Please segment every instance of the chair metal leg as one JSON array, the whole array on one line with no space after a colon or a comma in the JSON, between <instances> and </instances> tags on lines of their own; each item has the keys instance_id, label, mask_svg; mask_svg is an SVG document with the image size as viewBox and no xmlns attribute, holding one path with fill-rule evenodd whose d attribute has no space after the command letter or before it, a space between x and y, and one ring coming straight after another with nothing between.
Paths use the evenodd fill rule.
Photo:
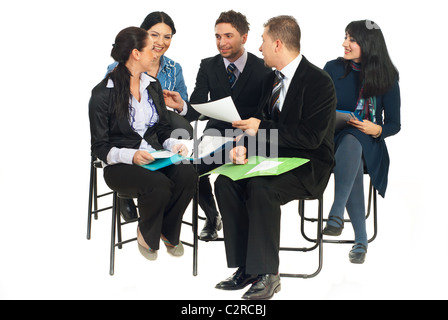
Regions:
<instances>
[{"instance_id":1,"label":"chair metal leg","mask_svg":"<svg viewBox=\"0 0 448 320\"><path fill-rule=\"evenodd\" d=\"M318 207L317 230L317 234L316 245L310 248L280 248L280 250L289 251L301 251L305 252L313 250L318 248L318 267L314 273L310 274L300 274L280 273L280 277L284 277L301 278L305 279L312 278L316 276L321 272L323 264L323 241L322 237L323 217L323 199L320 197ZM299 200L299 209L303 214L304 206L304 200ZM304 223L304 214L301 215L301 225L305 224Z\"/></svg>"},{"instance_id":2,"label":"chair metal leg","mask_svg":"<svg viewBox=\"0 0 448 320\"><path fill-rule=\"evenodd\" d=\"M197 276L198 272L198 187L197 185L195 194L193 195L192 202L192 222L182 221L182 223L192 227L193 239L192 243L184 241L182 241L183 244L193 248L193 276Z\"/></svg>"},{"instance_id":3,"label":"chair metal leg","mask_svg":"<svg viewBox=\"0 0 448 320\"><path fill-rule=\"evenodd\" d=\"M116 229L117 213L118 199L117 194L115 191L113 194L113 199L112 218L111 237L110 258L110 272L109 272L111 276L114 275L114 271L115 251L115 241Z\"/></svg>"},{"instance_id":4,"label":"chair metal leg","mask_svg":"<svg viewBox=\"0 0 448 320\"><path fill-rule=\"evenodd\" d=\"M374 233L372 237L367 242L370 243L376 239L378 231L377 216L377 192L370 181L369 191L369 195L367 209L366 220L370 215L371 209L373 205L373 219ZM344 244L354 244L354 240L337 240L323 239L323 243ZM307 236L304 229L303 222L301 230L302 235L307 241L312 242L316 242L316 239L312 239ZM308 218L304 217L304 221L316 222L316 218ZM304 208L303 210L304 203L301 208L299 205L299 214L304 216ZM345 222L350 222L350 220L346 218ZM327 221L329 219L323 219L323 221Z\"/></svg>"},{"instance_id":5,"label":"chair metal leg","mask_svg":"<svg viewBox=\"0 0 448 320\"><path fill-rule=\"evenodd\" d=\"M90 240L91 238L91 233L92 213L92 209L94 198L96 202L96 198L94 195L94 184L95 180L94 177L96 170L93 166L93 162L91 162L90 165L90 174L89 191L88 212L87 233L87 239ZM96 186L95 189L96 191Z\"/></svg>"},{"instance_id":6,"label":"chair metal leg","mask_svg":"<svg viewBox=\"0 0 448 320\"><path fill-rule=\"evenodd\" d=\"M193 212L192 216L193 228L193 276L197 276L198 272L198 199L199 193L197 187L197 190L194 196L193 201Z\"/></svg>"},{"instance_id":7,"label":"chair metal leg","mask_svg":"<svg viewBox=\"0 0 448 320\"><path fill-rule=\"evenodd\" d=\"M371 188L373 192L373 214L374 228L374 232L373 236L369 239L369 243L375 240L377 236L378 229L378 225L377 204L377 193L373 186Z\"/></svg>"},{"instance_id":8,"label":"chair metal leg","mask_svg":"<svg viewBox=\"0 0 448 320\"><path fill-rule=\"evenodd\" d=\"M120 211L120 201L118 195L117 196L116 202L117 200L116 207L116 214L115 212L116 218L117 234L118 242L114 245L118 246L119 249L122 249L122 231L121 233L122 228L121 227L122 225Z\"/></svg>"}]
</instances>

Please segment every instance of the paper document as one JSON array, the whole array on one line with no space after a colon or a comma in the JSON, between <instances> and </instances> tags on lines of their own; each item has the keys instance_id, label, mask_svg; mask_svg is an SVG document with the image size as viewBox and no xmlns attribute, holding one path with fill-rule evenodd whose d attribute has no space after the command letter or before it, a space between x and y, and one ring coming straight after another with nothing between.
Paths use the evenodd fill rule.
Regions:
<instances>
[{"instance_id":1,"label":"paper document","mask_svg":"<svg viewBox=\"0 0 448 320\"><path fill-rule=\"evenodd\" d=\"M168 158L169 158L175 155L176 154L168 150L159 150L157 151L151 152L151 154L155 159Z\"/></svg>"},{"instance_id":2,"label":"paper document","mask_svg":"<svg viewBox=\"0 0 448 320\"><path fill-rule=\"evenodd\" d=\"M260 176L266 176L279 175L296 168L310 161L309 159L295 158L266 158L259 156L253 156L248 158L248 163L244 165L236 165L232 163L225 164L203 175L212 174L221 174L226 176L235 181L242 179Z\"/></svg>"},{"instance_id":3,"label":"paper document","mask_svg":"<svg viewBox=\"0 0 448 320\"><path fill-rule=\"evenodd\" d=\"M250 174L255 173L258 171L264 171L277 170L277 167L283 163L284 162L276 161L269 161L267 160L262 162L248 172L247 171L246 175Z\"/></svg>"},{"instance_id":4,"label":"paper document","mask_svg":"<svg viewBox=\"0 0 448 320\"><path fill-rule=\"evenodd\" d=\"M200 159L209 155L221 149L225 149L228 146L233 146L233 143L235 139L234 137L211 136L204 136L198 146L198 155L193 155L194 158L199 159Z\"/></svg>"},{"instance_id":5,"label":"paper document","mask_svg":"<svg viewBox=\"0 0 448 320\"><path fill-rule=\"evenodd\" d=\"M192 107L198 112L210 118L231 123L232 121L242 120L237 110L231 97L230 96L225 98L218 100L201 104L192 104Z\"/></svg>"}]
</instances>

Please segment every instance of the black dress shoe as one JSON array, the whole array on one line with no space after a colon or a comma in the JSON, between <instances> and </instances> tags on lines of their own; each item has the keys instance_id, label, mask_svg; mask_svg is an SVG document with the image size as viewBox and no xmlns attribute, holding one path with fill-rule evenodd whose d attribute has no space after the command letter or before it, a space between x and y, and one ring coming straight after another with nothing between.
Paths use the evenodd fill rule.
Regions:
<instances>
[{"instance_id":1,"label":"black dress shoe","mask_svg":"<svg viewBox=\"0 0 448 320\"><path fill-rule=\"evenodd\" d=\"M120 212L123 219L127 222L138 218L136 207L134 203L133 199L127 199L119 198L120 204Z\"/></svg>"},{"instance_id":2,"label":"black dress shoe","mask_svg":"<svg viewBox=\"0 0 448 320\"><path fill-rule=\"evenodd\" d=\"M337 227L327 224L323 231L323 235L333 236L337 236L341 235L342 232L344 227L344 220L337 216L329 216L328 221L331 221L338 225Z\"/></svg>"},{"instance_id":3,"label":"black dress shoe","mask_svg":"<svg viewBox=\"0 0 448 320\"><path fill-rule=\"evenodd\" d=\"M225 290L238 290L243 288L250 284L257 279L258 275L249 275L245 273L245 269L244 267L240 267L232 276L216 285L215 288Z\"/></svg>"},{"instance_id":4,"label":"black dress shoe","mask_svg":"<svg viewBox=\"0 0 448 320\"><path fill-rule=\"evenodd\" d=\"M356 243L352 248L352 249L349 254L349 261L354 264L363 264L365 261L367 251L367 247L364 245L360 243ZM357 249L358 249L357 252L355 252L353 251Z\"/></svg>"},{"instance_id":5,"label":"black dress shoe","mask_svg":"<svg viewBox=\"0 0 448 320\"><path fill-rule=\"evenodd\" d=\"M277 274L262 274L264 275L259 275L257 279L253 284L249 290L242 296L243 299L252 300L264 300L273 298L274 293L278 293L281 289L280 276Z\"/></svg>"},{"instance_id":6,"label":"black dress shoe","mask_svg":"<svg viewBox=\"0 0 448 320\"><path fill-rule=\"evenodd\" d=\"M199 236L200 240L207 241L213 241L217 239L218 237L218 233L222 228L222 221L220 216L217 216L212 223L207 217L204 227L201 232Z\"/></svg>"}]
</instances>

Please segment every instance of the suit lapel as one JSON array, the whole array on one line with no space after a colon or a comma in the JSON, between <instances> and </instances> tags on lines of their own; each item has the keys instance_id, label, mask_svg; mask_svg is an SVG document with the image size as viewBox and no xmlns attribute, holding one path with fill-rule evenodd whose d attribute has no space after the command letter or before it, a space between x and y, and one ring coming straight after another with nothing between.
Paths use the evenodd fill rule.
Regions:
<instances>
[{"instance_id":1,"label":"suit lapel","mask_svg":"<svg viewBox=\"0 0 448 320\"><path fill-rule=\"evenodd\" d=\"M299 95L301 91L299 88L303 88L304 84L304 75L306 71L308 65L308 61L303 56L302 59L291 81L285 100L283 104L282 111L280 115L280 120L282 121L287 118L289 111L298 112L299 116L299 120L301 118L302 110L302 104L297 102L297 95Z\"/></svg>"}]
</instances>

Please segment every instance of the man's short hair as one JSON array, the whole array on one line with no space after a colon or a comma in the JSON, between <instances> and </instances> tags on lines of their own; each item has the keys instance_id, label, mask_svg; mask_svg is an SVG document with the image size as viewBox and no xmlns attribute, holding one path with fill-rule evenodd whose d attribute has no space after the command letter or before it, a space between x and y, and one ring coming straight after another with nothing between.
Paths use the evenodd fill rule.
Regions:
<instances>
[{"instance_id":1,"label":"man's short hair","mask_svg":"<svg viewBox=\"0 0 448 320\"><path fill-rule=\"evenodd\" d=\"M277 39L281 40L286 47L291 50L296 50L300 52L300 48L301 32L300 28L295 18L291 16L282 15L269 19L264 25L264 27L268 27L267 33L272 39L277 40Z\"/></svg>"},{"instance_id":2,"label":"man's short hair","mask_svg":"<svg viewBox=\"0 0 448 320\"><path fill-rule=\"evenodd\" d=\"M218 24L223 23L230 23L240 34L241 35L247 34L248 33L250 29L249 24L246 18L246 16L238 12L233 11L235 10L231 10L226 12L222 12L219 17L216 21L215 26Z\"/></svg>"}]
</instances>

